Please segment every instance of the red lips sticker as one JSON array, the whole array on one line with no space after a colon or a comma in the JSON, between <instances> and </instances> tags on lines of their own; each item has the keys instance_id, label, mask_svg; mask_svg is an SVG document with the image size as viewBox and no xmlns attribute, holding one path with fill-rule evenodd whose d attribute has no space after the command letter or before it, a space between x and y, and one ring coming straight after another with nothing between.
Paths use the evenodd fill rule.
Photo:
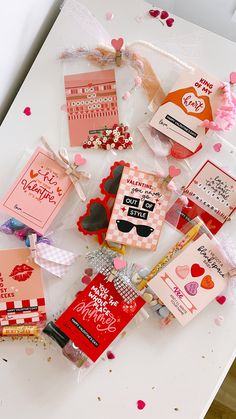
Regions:
<instances>
[{"instance_id":1,"label":"red lips sticker","mask_svg":"<svg viewBox=\"0 0 236 419\"><path fill-rule=\"evenodd\" d=\"M203 269L199 264L193 264L191 268L191 273L192 277L197 277L203 275L205 271L204 267Z\"/></svg>"},{"instance_id":2,"label":"red lips sticker","mask_svg":"<svg viewBox=\"0 0 236 419\"><path fill-rule=\"evenodd\" d=\"M13 278L15 280L20 282L28 280L31 276L33 272L34 269L31 267L25 264L21 264L23 265L16 265L9 276Z\"/></svg>"}]
</instances>

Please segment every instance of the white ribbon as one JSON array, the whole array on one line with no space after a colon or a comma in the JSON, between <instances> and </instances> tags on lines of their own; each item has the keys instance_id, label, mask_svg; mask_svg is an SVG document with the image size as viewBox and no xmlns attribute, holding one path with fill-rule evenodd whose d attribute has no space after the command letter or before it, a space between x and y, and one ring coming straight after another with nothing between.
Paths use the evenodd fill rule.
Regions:
<instances>
[{"instance_id":1,"label":"white ribbon","mask_svg":"<svg viewBox=\"0 0 236 419\"><path fill-rule=\"evenodd\" d=\"M78 171L78 167L75 163L71 162L70 161L69 156L67 151L64 147L59 150L58 154L54 152L54 151L48 143L44 137L41 137L41 140L46 149L52 154L54 159L61 167L65 169L65 174L69 176L81 200L84 201L86 200L86 197L80 183L81 178L87 179L91 179L91 175L87 172L83 171Z\"/></svg>"},{"instance_id":2,"label":"white ribbon","mask_svg":"<svg viewBox=\"0 0 236 419\"><path fill-rule=\"evenodd\" d=\"M42 242L37 243L37 236L38 235L34 234L29 235L31 255L32 258L36 264L48 271L54 275L62 278L66 274L70 267L76 260L77 256L70 252L53 246Z\"/></svg>"}]
</instances>

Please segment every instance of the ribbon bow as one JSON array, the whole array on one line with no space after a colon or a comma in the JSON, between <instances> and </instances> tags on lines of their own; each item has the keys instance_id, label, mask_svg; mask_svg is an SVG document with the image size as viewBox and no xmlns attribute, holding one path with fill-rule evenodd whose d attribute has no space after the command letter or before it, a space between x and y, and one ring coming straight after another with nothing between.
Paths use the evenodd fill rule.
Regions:
<instances>
[{"instance_id":1,"label":"ribbon bow","mask_svg":"<svg viewBox=\"0 0 236 419\"><path fill-rule=\"evenodd\" d=\"M92 176L88 173L84 171L78 171L78 167L80 167L75 163L70 161L67 150L64 147L59 150L58 154L54 152L54 151L48 143L44 137L41 137L41 140L47 150L52 154L54 159L61 167L65 169L65 174L69 176L81 200L84 201L86 200L86 197L82 188L80 184L80 180L83 179L90 179L91 177Z\"/></svg>"},{"instance_id":2,"label":"ribbon bow","mask_svg":"<svg viewBox=\"0 0 236 419\"><path fill-rule=\"evenodd\" d=\"M68 271L70 266L74 263L76 259L76 255L71 252L52 246L42 242L37 243L37 235L32 233L29 237L30 244L31 256L36 264L45 269L56 276L62 278Z\"/></svg>"}]
</instances>

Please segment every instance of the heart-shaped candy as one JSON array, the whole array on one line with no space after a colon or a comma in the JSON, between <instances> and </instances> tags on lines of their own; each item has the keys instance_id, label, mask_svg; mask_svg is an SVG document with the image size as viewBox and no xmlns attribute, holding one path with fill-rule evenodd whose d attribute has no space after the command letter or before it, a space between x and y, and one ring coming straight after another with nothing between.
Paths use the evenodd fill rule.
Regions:
<instances>
[{"instance_id":1,"label":"heart-shaped candy","mask_svg":"<svg viewBox=\"0 0 236 419\"><path fill-rule=\"evenodd\" d=\"M217 295L216 300L220 305L223 305L226 301L226 297L223 295L219 296L218 297Z\"/></svg>"},{"instance_id":2,"label":"heart-shaped candy","mask_svg":"<svg viewBox=\"0 0 236 419\"><path fill-rule=\"evenodd\" d=\"M230 75L230 83L232 84L236 84L236 72L231 72Z\"/></svg>"},{"instance_id":3,"label":"heart-shaped candy","mask_svg":"<svg viewBox=\"0 0 236 419\"><path fill-rule=\"evenodd\" d=\"M118 270L125 268L126 264L126 261L124 259L117 257L116 256L113 261L115 269Z\"/></svg>"},{"instance_id":4,"label":"heart-shaped candy","mask_svg":"<svg viewBox=\"0 0 236 419\"><path fill-rule=\"evenodd\" d=\"M188 276L190 269L188 265L184 265L182 266L177 266L175 270L176 274L182 279L184 279Z\"/></svg>"},{"instance_id":5,"label":"heart-shaped candy","mask_svg":"<svg viewBox=\"0 0 236 419\"><path fill-rule=\"evenodd\" d=\"M201 283L201 287L205 289L210 289L214 288L214 283L211 276L210 275L206 275L202 280Z\"/></svg>"},{"instance_id":6,"label":"heart-shaped candy","mask_svg":"<svg viewBox=\"0 0 236 419\"><path fill-rule=\"evenodd\" d=\"M118 38L120 39L113 39L111 40L111 44L114 48L116 51L120 51L124 43L124 39L122 38Z\"/></svg>"},{"instance_id":7,"label":"heart-shaped candy","mask_svg":"<svg viewBox=\"0 0 236 419\"><path fill-rule=\"evenodd\" d=\"M178 168L172 165L169 167L169 174L172 178L177 176L181 173L181 169Z\"/></svg>"},{"instance_id":8,"label":"heart-shaped candy","mask_svg":"<svg viewBox=\"0 0 236 419\"><path fill-rule=\"evenodd\" d=\"M74 163L78 166L84 165L86 163L86 159L82 157L83 156L79 153L77 153L76 155L75 153L74 159Z\"/></svg>"},{"instance_id":9,"label":"heart-shaped candy","mask_svg":"<svg viewBox=\"0 0 236 419\"><path fill-rule=\"evenodd\" d=\"M149 15L155 18L160 15L160 11L159 10L155 10L151 9L153 10L149 10Z\"/></svg>"},{"instance_id":10,"label":"heart-shaped candy","mask_svg":"<svg viewBox=\"0 0 236 419\"><path fill-rule=\"evenodd\" d=\"M217 152L220 152L222 145L221 143L217 143L213 145L213 149Z\"/></svg>"},{"instance_id":11,"label":"heart-shaped candy","mask_svg":"<svg viewBox=\"0 0 236 419\"><path fill-rule=\"evenodd\" d=\"M191 267L191 274L193 277L197 277L203 275L205 271L204 267L203 269L199 264L193 264Z\"/></svg>"},{"instance_id":12,"label":"heart-shaped candy","mask_svg":"<svg viewBox=\"0 0 236 419\"><path fill-rule=\"evenodd\" d=\"M192 281L188 283L187 283L184 287L186 291L189 295L194 296L198 293L197 292L199 285L197 282L193 281Z\"/></svg>"}]
</instances>

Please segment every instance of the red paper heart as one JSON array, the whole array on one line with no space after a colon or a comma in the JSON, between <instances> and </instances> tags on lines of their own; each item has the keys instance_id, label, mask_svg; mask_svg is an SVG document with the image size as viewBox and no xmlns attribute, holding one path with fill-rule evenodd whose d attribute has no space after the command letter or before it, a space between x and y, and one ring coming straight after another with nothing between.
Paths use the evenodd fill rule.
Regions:
<instances>
[{"instance_id":1,"label":"red paper heart","mask_svg":"<svg viewBox=\"0 0 236 419\"><path fill-rule=\"evenodd\" d=\"M116 51L120 51L124 43L124 39L122 38L118 38L120 39L112 39L111 44L114 48Z\"/></svg>"},{"instance_id":2,"label":"red paper heart","mask_svg":"<svg viewBox=\"0 0 236 419\"><path fill-rule=\"evenodd\" d=\"M150 17L151 16L155 18L158 16L159 16L160 12L159 10L149 10Z\"/></svg>"},{"instance_id":3,"label":"red paper heart","mask_svg":"<svg viewBox=\"0 0 236 419\"><path fill-rule=\"evenodd\" d=\"M197 277L203 275L205 271L204 267L203 269L199 264L193 264L191 267L191 273L192 277Z\"/></svg>"}]
</instances>

